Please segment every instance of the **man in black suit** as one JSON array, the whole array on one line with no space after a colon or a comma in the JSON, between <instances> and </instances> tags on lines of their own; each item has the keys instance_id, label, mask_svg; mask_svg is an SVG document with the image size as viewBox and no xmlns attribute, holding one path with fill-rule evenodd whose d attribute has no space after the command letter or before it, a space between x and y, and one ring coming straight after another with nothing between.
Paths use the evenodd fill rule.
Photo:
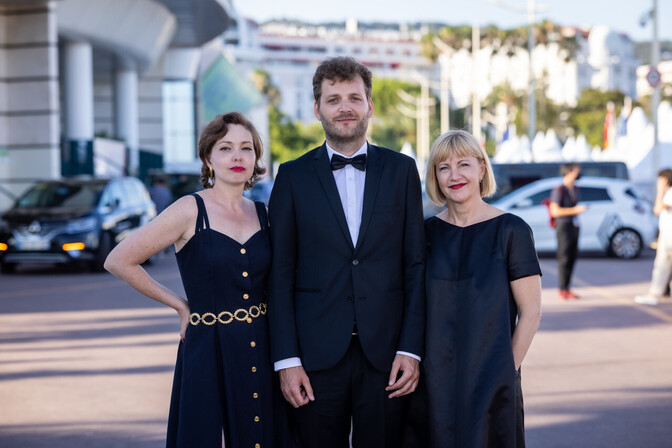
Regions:
<instances>
[{"instance_id":1,"label":"man in black suit","mask_svg":"<svg viewBox=\"0 0 672 448\"><path fill-rule=\"evenodd\" d=\"M372 75L368 68L351 58L326 59L317 69L313 79L315 113L325 132L325 144L280 167L270 199L269 214L273 253L268 302L272 357L279 374L284 397L294 406L299 436L303 446L310 448L347 448L352 421L352 442L354 447L399 447L407 395L415 390L419 375L418 364L424 348L425 305L424 292L424 233L420 181L414 161L396 152L366 143L366 130L374 109L371 97Z\"/></svg>"}]
</instances>

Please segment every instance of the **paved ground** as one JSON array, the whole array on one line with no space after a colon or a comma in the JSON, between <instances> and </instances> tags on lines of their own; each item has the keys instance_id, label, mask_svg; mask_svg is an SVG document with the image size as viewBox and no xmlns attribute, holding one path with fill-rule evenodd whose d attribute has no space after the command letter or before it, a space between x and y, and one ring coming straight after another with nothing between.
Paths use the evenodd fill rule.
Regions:
<instances>
[{"instance_id":1,"label":"paved ground","mask_svg":"<svg viewBox=\"0 0 672 448\"><path fill-rule=\"evenodd\" d=\"M60 448L99 447L160 448L163 444L173 366L178 340L176 314L140 296L110 275L32 267L13 276L0 275L0 448ZM576 289L582 300L562 303L555 295L555 261L551 258L542 258L544 315L541 328L523 365L528 447L569 447L672 447L672 301L653 308L634 304L631 297L647 290L653 258L649 251L640 259L627 262L602 257L582 258L577 264ZM167 256L148 269L158 280L180 291L174 259Z\"/></svg>"}]
</instances>

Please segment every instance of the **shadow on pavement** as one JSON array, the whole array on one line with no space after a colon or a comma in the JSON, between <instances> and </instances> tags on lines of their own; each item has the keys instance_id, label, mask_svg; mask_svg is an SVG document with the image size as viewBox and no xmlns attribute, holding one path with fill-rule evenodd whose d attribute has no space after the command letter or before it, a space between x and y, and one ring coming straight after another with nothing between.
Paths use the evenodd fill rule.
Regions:
<instances>
[{"instance_id":1,"label":"shadow on pavement","mask_svg":"<svg viewBox=\"0 0 672 448\"><path fill-rule=\"evenodd\" d=\"M149 434L143 427L165 428L166 420L147 420L143 421L114 421L114 427L139 427L138 433L132 433L110 429L102 429L105 425L100 422L79 422L75 425L69 424L11 425L0 425L1 447L6 448L121 448L162 448L165 444L165 434Z\"/></svg>"},{"instance_id":2,"label":"shadow on pavement","mask_svg":"<svg viewBox=\"0 0 672 448\"><path fill-rule=\"evenodd\" d=\"M537 424L528 426L526 433L527 446L537 448L574 448L579 447L602 448L626 447L647 448L659 448L672 445L672 390L662 389L638 389L606 391L610 399L593 405L572 406L568 404L551 405L538 405L526 410L528 416L535 416L527 420L537 420ZM552 416L556 421L543 423L544 416ZM646 394L649 398L642 398L640 394Z\"/></svg>"},{"instance_id":3,"label":"shadow on pavement","mask_svg":"<svg viewBox=\"0 0 672 448\"><path fill-rule=\"evenodd\" d=\"M544 312L539 331L553 331L560 332L593 329L622 329L640 327L648 327L656 325L667 325L656 316L638 311L636 307L623 305L614 305L602 306L583 306L579 309L565 310L561 311L549 310Z\"/></svg>"},{"instance_id":4,"label":"shadow on pavement","mask_svg":"<svg viewBox=\"0 0 672 448\"><path fill-rule=\"evenodd\" d=\"M78 370L59 369L49 370L34 370L27 372L24 371L12 373L0 373L0 381L19 380L23 380L33 378L66 377L84 376L89 377L103 375L127 375L165 373L172 373L175 369L174 365L165 365L151 366L132 368L108 369L102 369L98 370L94 369Z\"/></svg>"}]
</instances>

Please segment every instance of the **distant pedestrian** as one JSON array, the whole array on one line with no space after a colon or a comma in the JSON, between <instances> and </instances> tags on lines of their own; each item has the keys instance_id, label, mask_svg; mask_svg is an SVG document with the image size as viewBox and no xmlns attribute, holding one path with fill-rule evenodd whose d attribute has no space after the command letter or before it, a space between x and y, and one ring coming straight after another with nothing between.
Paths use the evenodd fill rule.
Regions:
<instances>
[{"instance_id":1,"label":"distant pedestrian","mask_svg":"<svg viewBox=\"0 0 672 448\"><path fill-rule=\"evenodd\" d=\"M660 299L668 289L672 272L672 169L663 169L658 173L656 198L654 205L654 213L659 215L659 232L656 255L652 274L652 278L648 294L634 297L635 303L650 305L657 305Z\"/></svg>"},{"instance_id":2,"label":"distant pedestrian","mask_svg":"<svg viewBox=\"0 0 672 448\"><path fill-rule=\"evenodd\" d=\"M559 297L563 300L580 298L569 289L573 270L578 254L579 230L579 215L587 210L586 205L577 205L580 199L580 190L574 183L581 177L581 169L579 163L566 163L561 166L561 172L563 176L563 181L561 185L553 189L549 206L550 215L555 219L555 225L557 240L557 249L556 254L558 269Z\"/></svg>"},{"instance_id":3,"label":"distant pedestrian","mask_svg":"<svg viewBox=\"0 0 672 448\"><path fill-rule=\"evenodd\" d=\"M150 197L156 207L156 211L158 215L169 206L173 202L173 198L172 194L170 190L166 185L165 179L159 177L155 179L153 186L149 190Z\"/></svg>"}]
</instances>

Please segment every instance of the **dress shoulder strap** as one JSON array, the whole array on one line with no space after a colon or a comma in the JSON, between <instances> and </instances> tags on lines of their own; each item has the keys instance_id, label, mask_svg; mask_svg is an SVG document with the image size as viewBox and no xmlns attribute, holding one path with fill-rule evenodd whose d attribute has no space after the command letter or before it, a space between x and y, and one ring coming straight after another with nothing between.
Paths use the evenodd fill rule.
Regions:
<instances>
[{"instance_id":1,"label":"dress shoulder strap","mask_svg":"<svg viewBox=\"0 0 672 448\"><path fill-rule=\"evenodd\" d=\"M191 195L195 198L198 208L198 212L195 231L198 232L204 229L209 229L210 227L208 218L207 213L203 199L198 194L194 193Z\"/></svg>"},{"instance_id":2,"label":"dress shoulder strap","mask_svg":"<svg viewBox=\"0 0 672 448\"><path fill-rule=\"evenodd\" d=\"M268 225L268 220L266 207L264 203L256 201L255 204L256 209L259 221L260 221L261 229L267 229Z\"/></svg>"}]
</instances>

